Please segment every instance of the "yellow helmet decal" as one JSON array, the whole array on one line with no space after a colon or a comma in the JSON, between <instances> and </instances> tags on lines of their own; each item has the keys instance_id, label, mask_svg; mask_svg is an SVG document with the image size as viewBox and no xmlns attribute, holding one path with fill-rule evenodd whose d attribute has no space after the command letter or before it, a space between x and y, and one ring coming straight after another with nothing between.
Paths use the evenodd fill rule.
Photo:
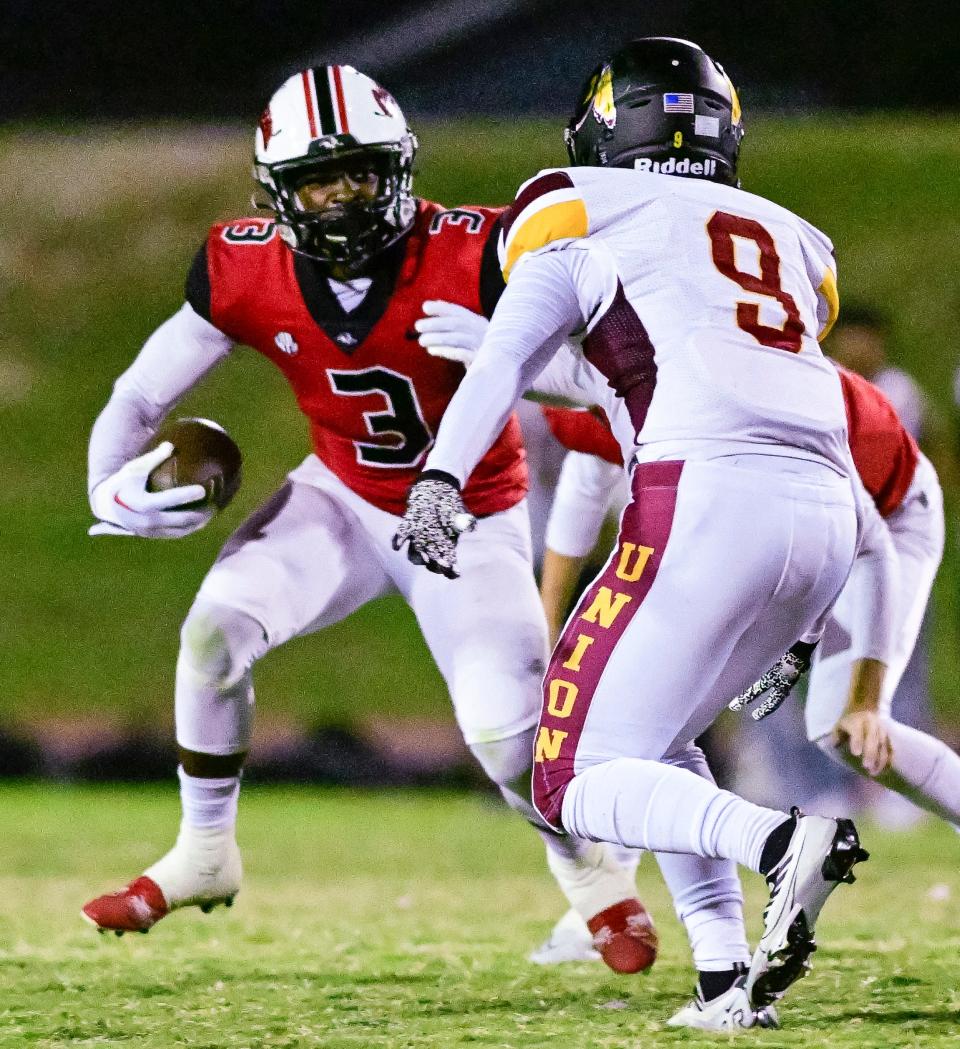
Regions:
<instances>
[{"instance_id":1,"label":"yellow helmet decal","mask_svg":"<svg viewBox=\"0 0 960 1049\"><path fill-rule=\"evenodd\" d=\"M740 124L742 116L741 106L738 94L733 84L728 75L724 71L724 76L728 85L731 97L731 105L732 109L731 116L731 122L735 127Z\"/></svg>"},{"instance_id":2,"label":"yellow helmet decal","mask_svg":"<svg viewBox=\"0 0 960 1049\"><path fill-rule=\"evenodd\" d=\"M607 64L601 72L596 82L596 86L593 95L593 112L598 122L604 123L609 129L615 126L617 117L613 91L612 72L611 66Z\"/></svg>"}]
</instances>

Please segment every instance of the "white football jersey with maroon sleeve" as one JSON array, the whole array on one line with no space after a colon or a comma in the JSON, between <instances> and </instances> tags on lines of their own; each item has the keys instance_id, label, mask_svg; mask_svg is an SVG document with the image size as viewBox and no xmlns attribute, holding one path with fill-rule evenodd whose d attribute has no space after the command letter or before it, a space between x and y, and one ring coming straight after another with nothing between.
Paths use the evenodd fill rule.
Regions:
<instances>
[{"instance_id":1,"label":"white football jersey with maroon sleeve","mask_svg":"<svg viewBox=\"0 0 960 1049\"><path fill-rule=\"evenodd\" d=\"M583 353L627 405L643 460L696 455L702 441L705 455L715 456L724 444L755 452L795 453L827 461L846 473L849 469L843 399L837 375L817 345L837 315L836 277L831 243L823 233L781 206L736 188L703 181L618 169L582 167L543 172L523 186L504 220L499 254L506 278L527 259L546 252L589 245L596 262L589 292L579 295L587 323Z\"/></svg>"}]
</instances>

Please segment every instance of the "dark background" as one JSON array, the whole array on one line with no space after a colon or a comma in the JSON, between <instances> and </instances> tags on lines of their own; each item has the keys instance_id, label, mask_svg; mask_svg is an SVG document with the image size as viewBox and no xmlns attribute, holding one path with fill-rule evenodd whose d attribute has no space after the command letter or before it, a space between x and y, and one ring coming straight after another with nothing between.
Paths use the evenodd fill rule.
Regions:
<instances>
[{"instance_id":1,"label":"dark background","mask_svg":"<svg viewBox=\"0 0 960 1049\"><path fill-rule=\"evenodd\" d=\"M81 3L5 0L0 21L0 93L3 121L186 117L249 122L283 78L304 65L327 60L352 64L384 82L414 115L565 113L590 67L617 45L634 36L661 34L692 38L726 65L748 106L796 111L827 108L940 110L960 106L959 5L943 0L915 3L892 0L727 3L711 0L581 3L552 0L431 0L371 0L346 4L299 0L192 0L188 5L140 0L85 0Z\"/></svg>"}]
</instances>

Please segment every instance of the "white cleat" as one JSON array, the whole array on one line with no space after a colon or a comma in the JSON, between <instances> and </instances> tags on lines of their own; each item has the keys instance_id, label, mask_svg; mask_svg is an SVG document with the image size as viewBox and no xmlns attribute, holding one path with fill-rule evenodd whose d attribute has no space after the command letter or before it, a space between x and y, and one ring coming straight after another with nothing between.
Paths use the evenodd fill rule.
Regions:
<instances>
[{"instance_id":1,"label":"white cleat","mask_svg":"<svg viewBox=\"0 0 960 1049\"><path fill-rule=\"evenodd\" d=\"M571 962L585 962L598 961L602 958L593 945L593 936L589 930L586 922L572 907L557 922L553 928L548 939L529 955L529 960L535 964L546 966Z\"/></svg>"},{"instance_id":2,"label":"white cleat","mask_svg":"<svg viewBox=\"0 0 960 1049\"><path fill-rule=\"evenodd\" d=\"M196 828L183 826L174 848L139 877L120 890L95 898L82 908L82 917L102 932L112 931L119 936L127 932L148 932L151 927L173 910L196 905L206 914L218 905L231 906L241 884L242 868L240 853L232 829Z\"/></svg>"},{"instance_id":3,"label":"white cleat","mask_svg":"<svg viewBox=\"0 0 960 1049\"><path fill-rule=\"evenodd\" d=\"M776 1010L772 1005L756 1010L751 1006L745 986L745 978L741 977L728 991L708 1001L704 1001L698 988L697 997L673 1015L665 1024L670 1027L684 1027L706 1031L729 1032L756 1027L765 1028L777 1028L779 1024Z\"/></svg>"},{"instance_id":4,"label":"white cleat","mask_svg":"<svg viewBox=\"0 0 960 1049\"><path fill-rule=\"evenodd\" d=\"M821 909L830 895L841 882L853 883L853 865L867 859L869 854L861 848L856 829L851 820L804 815L794 808L796 827L783 857L766 876L771 898L764 912L764 930L747 976L746 989L753 1007L761 1008L781 998L788 988L810 970L809 956L815 951L814 928Z\"/></svg>"}]
</instances>

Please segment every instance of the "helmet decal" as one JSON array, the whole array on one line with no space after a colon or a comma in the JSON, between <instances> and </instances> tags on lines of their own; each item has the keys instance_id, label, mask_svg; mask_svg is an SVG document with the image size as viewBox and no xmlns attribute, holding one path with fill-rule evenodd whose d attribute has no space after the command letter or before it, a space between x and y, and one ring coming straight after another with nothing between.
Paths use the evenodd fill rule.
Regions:
<instances>
[{"instance_id":1,"label":"helmet decal","mask_svg":"<svg viewBox=\"0 0 960 1049\"><path fill-rule=\"evenodd\" d=\"M392 95L386 89L377 84L372 91L373 97L385 117L386 116L391 117L396 115L399 110L399 107Z\"/></svg>"},{"instance_id":2,"label":"helmet decal","mask_svg":"<svg viewBox=\"0 0 960 1049\"><path fill-rule=\"evenodd\" d=\"M741 106L738 94L729 76L724 71L723 75L729 88L731 99L731 105L732 109L731 116L731 122L734 127L739 126L742 116Z\"/></svg>"},{"instance_id":3,"label":"helmet decal","mask_svg":"<svg viewBox=\"0 0 960 1049\"><path fill-rule=\"evenodd\" d=\"M603 69L598 77L593 95L593 111L595 119L610 129L616 126L617 115L614 101L612 67L608 64Z\"/></svg>"},{"instance_id":4,"label":"helmet decal","mask_svg":"<svg viewBox=\"0 0 960 1049\"><path fill-rule=\"evenodd\" d=\"M265 150L268 146L273 133L272 117L269 105L263 111L259 122L259 126L263 139L263 144Z\"/></svg>"}]
</instances>

